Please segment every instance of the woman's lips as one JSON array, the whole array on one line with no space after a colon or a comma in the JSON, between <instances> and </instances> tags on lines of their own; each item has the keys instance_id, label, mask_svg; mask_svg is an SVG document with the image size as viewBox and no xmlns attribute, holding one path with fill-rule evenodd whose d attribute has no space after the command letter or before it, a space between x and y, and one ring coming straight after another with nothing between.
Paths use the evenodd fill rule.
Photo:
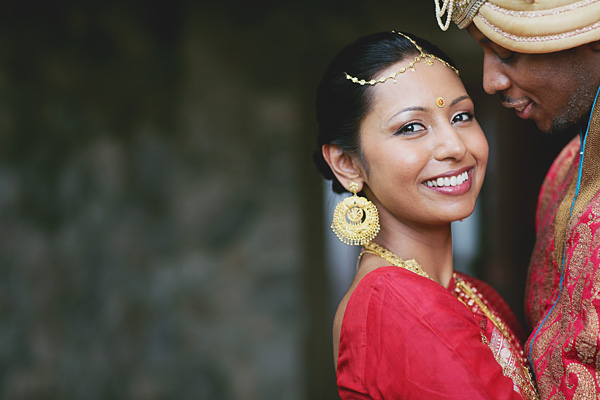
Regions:
<instances>
[{"instance_id":1,"label":"woman's lips","mask_svg":"<svg viewBox=\"0 0 600 400\"><path fill-rule=\"evenodd\" d=\"M456 195L464 194L470 190L472 183L472 168L468 168L456 173L452 173L448 175L440 176L423 182L427 187L440 193Z\"/></svg>"}]
</instances>

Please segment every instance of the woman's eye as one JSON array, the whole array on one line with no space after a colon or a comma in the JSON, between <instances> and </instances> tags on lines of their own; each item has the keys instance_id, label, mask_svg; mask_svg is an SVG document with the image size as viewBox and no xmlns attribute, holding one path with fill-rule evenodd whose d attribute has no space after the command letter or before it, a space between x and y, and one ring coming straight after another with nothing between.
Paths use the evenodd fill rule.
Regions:
<instances>
[{"instance_id":1,"label":"woman's eye","mask_svg":"<svg viewBox=\"0 0 600 400\"><path fill-rule=\"evenodd\" d=\"M407 124L402 126L395 134L396 135L409 135L413 133L423 131L426 129L424 125L420 123L409 123Z\"/></svg>"},{"instance_id":2,"label":"woman's eye","mask_svg":"<svg viewBox=\"0 0 600 400\"><path fill-rule=\"evenodd\" d=\"M456 115L452 118L452 123L466 122L469 121L473 120L474 116L475 115L469 112L463 112Z\"/></svg>"}]
</instances>

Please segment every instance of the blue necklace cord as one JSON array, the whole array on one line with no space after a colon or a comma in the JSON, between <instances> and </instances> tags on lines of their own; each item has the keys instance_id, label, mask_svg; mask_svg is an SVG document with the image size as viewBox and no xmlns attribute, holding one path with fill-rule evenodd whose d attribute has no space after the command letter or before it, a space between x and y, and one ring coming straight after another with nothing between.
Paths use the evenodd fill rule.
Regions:
<instances>
[{"instance_id":1,"label":"blue necklace cord","mask_svg":"<svg viewBox=\"0 0 600 400\"><path fill-rule=\"evenodd\" d=\"M580 156L578 170L578 174L575 192L570 209L568 220L572 219L571 218L575 203L579 193L581 183L583 162L584 161L585 147L591 123L591 118L600 94L600 86L597 91L590 115L585 133L581 132L579 133L581 145L580 146ZM532 355L532 348L534 343L541 328L557 304L561 294L563 286L566 255L566 246L564 247L561 262L561 273L558 294L552 306L536 330L530 342L529 351L529 359L534 380L536 380L536 375ZM567 236L565 235L565 241L567 240Z\"/></svg>"}]
</instances>

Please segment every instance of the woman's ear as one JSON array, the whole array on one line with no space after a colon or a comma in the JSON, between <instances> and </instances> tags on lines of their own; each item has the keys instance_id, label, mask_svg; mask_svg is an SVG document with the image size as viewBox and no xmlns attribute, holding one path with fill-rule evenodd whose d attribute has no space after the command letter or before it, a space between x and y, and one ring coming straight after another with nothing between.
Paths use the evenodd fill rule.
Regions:
<instances>
[{"instance_id":1,"label":"woman's ear","mask_svg":"<svg viewBox=\"0 0 600 400\"><path fill-rule=\"evenodd\" d=\"M322 153L324 158L338 180L346 190L349 190L349 186L351 182L356 182L361 189L363 185L363 180L361 172L357 167L357 163L355 159L341 150L340 146L333 144L324 144L322 147Z\"/></svg>"}]
</instances>

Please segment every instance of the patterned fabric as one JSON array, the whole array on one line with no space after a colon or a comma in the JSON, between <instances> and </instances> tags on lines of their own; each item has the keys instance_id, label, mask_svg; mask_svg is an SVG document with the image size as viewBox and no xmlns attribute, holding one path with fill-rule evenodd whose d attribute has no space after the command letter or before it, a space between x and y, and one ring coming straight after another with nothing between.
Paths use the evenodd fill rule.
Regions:
<instances>
[{"instance_id":1,"label":"patterned fabric","mask_svg":"<svg viewBox=\"0 0 600 400\"><path fill-rule=\"evenodd\" d=\"M453 280L447 289L435 282L404 269L390 266L376 269L365 276L354 290L346 308L341 329L337 375L340 399L518 399L527 398L508 375L515 371L522 375L523 355L518 340L516 345L509 343L494 325L473 303L465 305L461 302ZM491 287L475 279L462 274L456 274L478 293L486 305L509 329L513 337L518 337L521 330L507 305Z\"/></svg>"},{"instance_id":2,"label":"patterned fabric","mask_svg":"<svg viewBox=\"0 0 600 400\"><path fill-rule=\"evenodd\" d=\"M600 196L598 192L600 176L596 163L600 140L600 130L592 124L587 143L580 194L570 217L569 212L575 191L579 161L580 141L578 137L570 142L555 161L548 173L539 196L536 223L537 238L529 269L526 297L525 311L534 332L526 344L526 352L531 347L531 356L540 394L543 399L596 399L600 393L600 347L599 338L600 328L598 314L600 310L600 274L597 270L600 263ZM563 256L565 261L561 292L561 267ZM592 121L600 115L596 109Z\"/></svg>"}]
</instances>

